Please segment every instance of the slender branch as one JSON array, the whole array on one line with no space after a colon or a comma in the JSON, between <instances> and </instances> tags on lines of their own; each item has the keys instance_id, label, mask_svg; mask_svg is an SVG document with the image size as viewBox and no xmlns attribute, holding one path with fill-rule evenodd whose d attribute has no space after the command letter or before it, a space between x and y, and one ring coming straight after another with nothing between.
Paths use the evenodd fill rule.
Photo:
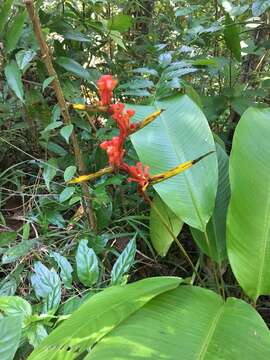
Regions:
<instances>
[{"instance_id":1,"label":"slender branch","mask_svg":"<svg viewBox=\"0 0 270 360\"><path fill-rule=\"evenodd\" d=\"M43 61L47 69L49 75L54 77L52 84L62 113L63 119L66 124L70 124L71 120L67 104L65 100L61 86L56 72L53 65L51 56L49 48L43 36L39 17L36 11L32 0L24 0L30 19L32 23L34 32L38 42L39 43ZM94 230L96 230L96 223L88 187L86 183L81 184L84 201L85 213L87 214L90 227ZM80 174L84 174L86 169L77 139L75 132L73 131L71 135L71 140L74 152L75 158L76 163Z\"/></svg>"}]
</instances>

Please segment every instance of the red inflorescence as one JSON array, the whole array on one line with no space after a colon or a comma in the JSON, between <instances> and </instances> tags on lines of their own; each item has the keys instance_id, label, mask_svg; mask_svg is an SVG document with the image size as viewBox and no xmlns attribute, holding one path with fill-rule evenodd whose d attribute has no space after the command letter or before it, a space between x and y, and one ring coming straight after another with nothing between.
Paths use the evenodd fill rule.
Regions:
<instances>
[{"instance_id":1,"label":"red inflorescence","mask_svg":"<svg viewBox=\"0 0 270 360\"><path fill-rule=\"evenodd\" d=\"M109 164L115 169L120 169L129 174L128 182L136 182L141 190L148 184L150 175L149 174L149 166L145 166L143 170L142 162L138 162L135 167L134 165L130 166L124 162L123 158L125 153L124 146L125 139L136 126L136 124L131 124L130 121L131 117L135 115L135 111L131 109L124 110L125 106L124 104L119 102L115 104L111 104L113 94L113 90L117 84L117 81L113 79L111 75L103 75L97 82L102 105L109 105L109 112L116 123L120 131L118 136L104 142L99 146L106 151L109 159Z\"/></svg>"},{"instance_id":2,"label":"red inflorescence","mask_svg":"<svg viewBox=\"0 0 270 360\"><path fill-rule=\"evenodd\" d=\"M113 137L112 140L107 140L100 144L100 147L105 150L106 150L109 160L110 165L115 168L119 168L123 162L124 151L120 137Z\"/></svg>"},{"instance_id":3,"label":"red inflorescence","mask_svg":"<svg viewBox=\"0 0 270 360\"><path fill-rule=\"evenodd\" d=\"M110 107L110 112L112 117L115 121L118 127L123 138L126 138L128 135L131 127L130 120L133 115L134 117L135 111L131 109L129 109L125 111L124 110L125 105L122 103L115 103L117 104L112 104Z\"/></svg>"},{"instance_id":4,"label":"red inflorescence","mask_svg":"<svg viewBox=\"0 0 270 360\"><path fill-rule=\"evenodd\" d=\"M117 84L117 80L113 79L114 78L110 75L104 75L100 77L100 78L97 82L98 90L101 101L102 106L106 106L110 104L113 96L113 91Z\"/></svg>"},{"instance_id":5,"label":"red inflorescence","mask_svg":"<svg viewBox=\"0 0 270 360\"><path fill-rule=\"evenodd\" d=\"M143 166L141 162L139 162L135 165L129 166L128 172L130 176L128 179L128 182L135 182L140 186L138 187L143 188L148 184L150 175L149 170L150 170L149 166L145 166L143 170Z\"/></svg>"}]
</instances>

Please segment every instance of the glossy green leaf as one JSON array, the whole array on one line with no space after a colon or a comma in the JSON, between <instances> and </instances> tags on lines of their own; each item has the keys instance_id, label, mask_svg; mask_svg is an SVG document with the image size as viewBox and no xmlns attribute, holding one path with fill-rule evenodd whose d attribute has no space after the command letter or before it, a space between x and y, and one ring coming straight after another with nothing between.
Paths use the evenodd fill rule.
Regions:
<instances>
[{"instance_id":1,"label":"glossy green leaf","mask_svg":"<svg viewBox=\"0 0 270 360\"><path fill-rule=\"evenodd\" d=\"M60 273L61 278L66 288L71 288L72 286L72 275L73 269L69 261L63 256L56 252L53 252L49 255L52 256L57 263L60 268L61 272Z\"/></svg>"},{"instance_id":2,"label":"glossy green leaf","mask_svg":"<svg viewBox=\"0 0 270 360\"><path fill-rule=\"evenodd\" d=\"M252 12L253 16L261 16L266 10L270 8L270 0L254 0L252 4Z\"/></svg>"},{"instance_id":3,"label":"glossy green leaf","mask_svg":"<svg viewBox=\"0 0 270 360\"><path fill-rule=\"evenodd\" d=\"M1 3L0 10L0 32L1 34L7 21L11 13L13 1L15 0L5 0Z\"/></svg>"},{"instance_id":4,"label":"glossy green leaf","mask_svg":"<svg viewBox=\"0 0 270 360\"><path fill-rule=\"evenodd\" d=\"M50 189L50 182L53 180L57 173L58 167L57 160L54 158L50 158L44 168L43 175L44 181L49 191Z\"/></svg>"},{"instance_id":5,"label":"glossy green leaf","mask_svg":"<svg viewBox=\"0 0 270 360\"><path fill-rule=\"evenodd\" d=\"M130 137L140 159L144 165L149 165L151 175L159 174L189 160L195 159L204 154L215 149L213 137L207 121L199 107L186 96L178 96L164 100L155 102L152 106L132 105L136 112L135 120L141 120L158 109L166 109L157 119L141 130ZM216 154L213 153L186 171L154 186L155 189L161 198L165 203L175 214L179 218L183 221L194 227L204 231L207 223L213 211L217 186L217 174L218 170Z\"/></svg>"},{"instance_id":6,"label":"glossy green leaf","mask_svg":"<svg viewBox=\"0 0 270 360\"><path fill-rule=\"evenodd\" d=\"M5 315L6 316L22 316L22 318L24 318L31 315L32 313L32 309L30 304L24 299L20 297L16 296L0 296L0 309Z\"/></svg>"},{"instance_id":7,"label":"glossy green leaf","mask_svg":"<svg viewBox=\"0 0 270 360\"><path fill-rule=\"evenodd\" d=\"M59 198L60 203L62 203L70 199L71 197L74 193L76 189L75 187L67 187L60 193Z\"/></svg>"},{"instance_id":8,"label":"glossy green leaf","mask_svg":"<svg viewBox=\"0 0 270 360\"><path fill-rule=\"evenodd\" d=\"M241 286L247 294L255 300L261 295L269 295L270 293L270 215L270 173L269 169L270 159L270 143L268 140L270 136L270 108L264 109L249 108L243 115L236 129L233 141L230 163L231 198L229 206L227 224L227 242L228 254L231 266L235 276Z\"/></svg>"},{"instance_id":9,"label":"glossy green leaf","mask_svg":"<svg viewBox=\"0 0 270 360\"><path fill-rule=\"evenodd\" d=\"M270 333L265 323L253 307L241 300L229 297L224 303L220 296L210 290L189 286L181 286L176 289L157 296L123 322L111 332L106 335L99 341L84 360L101 360L105 359L116 360L162 359L205 360L267 360L270 356Z\"/></svg>"},{"instance_id":10,"label":"glossy green leaf","mask_svg":"<svg viewBox=\"0 0 270 360\"><path fill-rule=\"evenodd\" d=\"M122 276L127 273L133 264L134 262L136 251L136 236L131 240L129 242L114 264L111 273L111 283L112 285L116 285L120 283L121 283Z\"/></svg>"},{"instance_id":11,"label":"glossy green leaf","mask_svg":"<svg viewBox=\"0 0 270 360\"><path fill-rule=\"evenodd\" d=\"M77 169L76 166L70 165L72 166L69 166L65 169L64 174L64 178L65 182L66 182L72 179L75 174Z\"/></svg>"},{"instance_id":12,"label":"glossy green leaf","mask_svg":"<svg viewBox=\"0 0 270 360\"><path fill-rule=\"evenodd\" d=\"M159 294L165 292L178 286L182 280L180 278L168 277L156 277L142 280L135 283L123 286L112 286L97 294L92 297L79 307L79 309L72 314L70 318L53 331L30 356L28 360L59 360L68 355L73 359L85 350L97 342L105 335L110 332L120 323L143 306L153 298Z\"/></svg>"},{"instance_id":13,"label":"glossy green leaf","mask_svg":"<svg viewBox=\"0 0 270 360\"><path fill-rule=\"evenodd\" d=\"M49 270L48 268L39 261L34 264L34 273L31 277L31 283L35 291L37 297L45 299L44 300L43 312L47 313L49 310L56 311L60 303L61 299L61 283L60 279L58 275L54 269Z\"/></svg>"},{"instance_id":14,"label":"glossy green leaf","mask_svg":"<svg viewBox=\"0 0 270 360\"><path fill-rule=\"evenodd\" d=\"M7 81L10 88L23 103L24 101L24 93L22 81L21 77L22 75L15 61L14 61L7 65L6 66L4 70Z\"/></svg>"},{"instance_id":15,"label":"glossy green leaf","mask_svg":"<svg viewBox=\"0 0 270 360\"><path fill-rule=\"evenodd\" d=\"M125 32L129 30L129 29L132 25L132 17L129 15L122 14L119 14L112 16L109 20L107 25L109 30L115 30L121 32Z\"/></svg>"},{"instance_id":16,"label":"glossy green leaf","mask_svg":"<svg viewBox=\"0 0 270 360\"><path fill-rule=\"evenodd\" d=\"M124 45L123 39L120 32L115 30L110 30L109 34L108 34L111 39L118 45L125 50L126 50L125 43Z\"/></svg>"},{"instance_id":17,"label":"glossy green leaf","mask_svg":"<svg viewBox=\"0 0 270 360\"><path fill-rule=\"evenodd\" d=\"M22 320L21 316L9 316L7 317L0 318L0 359L3 360L12 360L19 345L22 329Z\"/></svg>"},{"instance_id":18,"label":"glossy green leaf","mask_svg":"<svg viewBox=\"0 0 270 360\"><path fill-rule=\"evenodd\" d=\"M16 61L18 66L22 71L25 70L31 61L32 61L36 54L36 52L30 49L31 50L21 50L16 53L15 58L16 56Z\"/></svg>"},{"instance_id":19,"label":"glossy green leaf","mask_svg":"<svg viewBox=\"0 0 270 360\"><path fill-rule=\"evenodd\" d=\"M12 278L11 279L3 283L3 284L0 288L0 296L13 296L15 294L17 287L16 279Z\"/></svg>"},{"instance_id":20,"label":"glossy green leaf","mask_svg":"<svg viewBox=\"0 0 270 360\"><path fill-rule=\"evenodd\" d=\"M49 77L43 81L42 87L42 91L44 91L52 82L55 78L55 76L51 76Z\"/></svg>"},{"instance_id":21,"label":"glossy green leaf","mask_svg":"<svg viewBox=\"0 0 270 360\"><path fill-rule=\"evenodd\" d=\"M229 169L229 158L224 149L218 144L216 144L216 151L217 151L219 175L218 186L214 210L209 222L204 233L196 229L190 228L194 239L203 252L218 263L220 264L227 256L226 249L226 220L227 212L230 196Z\"/></svg>"},{"instance_id":22,"label":"glossy green leaf","mask_svg":"<svg viewBox=\"0 0 270 360\"><path fill-rule=\"evenodd\" d=\"M160 64L162 68L166 68L167 66L171 64L172 58L172 56L170 52L165 52L167 53L162 53L159 57L159 64Z\"/></svg>"},{"instance_id":23,"label":"glossy green leaf","mask_svg":"<svg viewBox=\"0 0 270 360\"><path fill-rule=\"evenodd\" d=\"M30 240L21 241L21 242L5 251L2 258L2 264L7 264L12 263L16 261L21 257L24 256L29 253L30 250L38 244L36 243L38 243L36 239L32 239Z\"/></svg>"},{"instance_id":24,"label":"glossy green leaf","mask_svg":"<svg viewBox=\"0 0 270 360\"><path fill-rule=\"evenodd\" d=\"M88 240L84 239L80 241L77 251L76 256L76 258L77 272L79 280L86 286L90 286L94 285L97 281L99 276L99 273L98 258L95 253L94 250L88 247Z\"/></svg>"},{"instance_id":25,"label":"glossy green leaf","mask_svg":"<svg viewBox=\"0 0 270 360\"><path fill-rule=\"evenodd\" d=\"M36 323L32 323L26 330L26 334L30 344L35 348L40 345L40 344L47 336L47 332L45 328L42 324Z\"/></svg>"},{"instance_id":26,"label":"glossy green leaf","mask_svg":"<svg viewBox=\"0 0 270 360\"><path fill-rule=\"evenodd\" d=\"M58 65L59 65L65 69L66 70L72 73L81 78L88 80L90 80L90 76L88 71L81 65L79 63L72 59L67 57L64 57L60 56L62 57L57 57L56 61Z\"/></svg>"},{"instance_id":27,"label":"glossy green leaf","mask_svg":"<svg viewBox=\"0 0 270 360\"><path fill-rule=\"evenodd\" d=\"M24 11L19 13L14 17L13 21L6 34L5 44L5 48L6 52L10 52L15 49L18 42L22 34L23 29L25 20L26 18L26 11Z\"/></svg>"},{"instance_id":28,"label":"glossy green leaf","mask_svg":"<svg viewBox=\"0 0 270 360\"><path fill-rule=\"evenodd\" d=\"M174 240L174 239L171 233L172 232L176 238L181 230L184 223L178 218L176 216L166 204L162 201L160 197L156 194L153 200L153 206L150 212L150 232L151 242L154 248L160 256L165 256ZM160 217L162 217L167 226L163 223ZM170 231L166 228L169 227Z\"/></svg>"},{"instance_id":29,"label":"glossy green leaf","mask_svg":"<svg viewBox=\"0 0 270 360\"><path fill-rule=\"evenodd\" d=\"M64 139L65 139L68 144L69 142L69 140L73 130L73 124L69 124L71 125L67 125L60 129L60 133Z\"/></svg>"},{"instance_id":30,"label":"glossy green leaf","mask_svg":"<svg viewBox=\"0 0 270 360\"><path fill-rule=\"evenodd\" d=\"M241 61L241 50L239 32L238 26L236 25L228 13L226 13L225 18L225 24L224 37L226 45L231 52L238 61Z\"/></svg>"}]
</instances>

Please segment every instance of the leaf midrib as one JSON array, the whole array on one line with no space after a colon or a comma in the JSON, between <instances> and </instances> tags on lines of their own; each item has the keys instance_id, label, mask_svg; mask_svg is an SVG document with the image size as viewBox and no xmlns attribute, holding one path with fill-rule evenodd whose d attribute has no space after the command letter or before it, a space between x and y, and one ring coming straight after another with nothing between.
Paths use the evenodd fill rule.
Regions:
<instances>
[{"instance_id":1,"label":"leaf midrib","mask_svg":"<svg viewBox=\"0 0 270 360\"><path fill-rule=\"evenodd\" d=\"M190 185L186 175L185 172L181 174L184 178L187 185L192 202L193 205L201 225L201 229L205 229L203 228L205 227L198 207L195 200L195 196ZM169 138L172 139L171 142L172 145L174 149L174 151L179 162L178 166L182 161L176 149L176 147L173 140L174 138L171 134L164 118L164 114L160 114L160 119L161 117L162 122L167 133ZM154 106L157 111L160 107L156 104L158 104L157 101L154 101ZM184 150L183 153L184 155Z\"/></svg>"},{"instance_id":2,"label":"leaf midrib","mask_svg":"<svg viewBox=\"0 0 270 360\"><path fill-rule=\"evenodd\" d=\"M200 350L196 358L196 360L201 360L206 359L206 354L212 339L217 326L219 321L225 310L225 304L223 304L216 314L210 326L209 330L207 334Z\"/></svg>"}]
</instances>

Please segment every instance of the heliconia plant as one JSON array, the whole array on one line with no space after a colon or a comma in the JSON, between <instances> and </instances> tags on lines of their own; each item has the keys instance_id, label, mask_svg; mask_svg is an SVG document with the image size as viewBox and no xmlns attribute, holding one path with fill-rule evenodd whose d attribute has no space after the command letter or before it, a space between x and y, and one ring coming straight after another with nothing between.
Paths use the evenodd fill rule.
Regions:
<instances>
[{"instance_id":1,"label":"heliconia plant","mask_svg":"<svg viewBox=\"0 0 270 360\"><path fill-rule=\"evenodd\" d=\"M121 171L128 175L127 181L137 183L139 193L144 194L144 193L149 184L155 184L178 174L189 168L214 151L211 151L193 160L188 161L177 166L163 173L152 176L150 174L150 167L139 162L134 165L129 165L126 163L124 158L125 154L125 142L128 136L143 128L157 118L164 110L162 109L155 112L141 121L133 123L131 122L131 118L135 115L135 111L132 109L125 110L125 105L121 102L112 103L113 97L113 91L117 85L117 80L110 75L102 75L97 82L98 92L100 99L98 106L94 107L98 112L99 108L103 113L105 109L107 113L114 120L119 130L119 135L112 138L101 143L100 147L107 152L109 167L102 169L95 173L78 177L69 181L70 184L91 180L101 176L107 173ZM87 106L80 104L73 104L73 108L79 110L86 110Z\"/></svg>"}]
</instances>

